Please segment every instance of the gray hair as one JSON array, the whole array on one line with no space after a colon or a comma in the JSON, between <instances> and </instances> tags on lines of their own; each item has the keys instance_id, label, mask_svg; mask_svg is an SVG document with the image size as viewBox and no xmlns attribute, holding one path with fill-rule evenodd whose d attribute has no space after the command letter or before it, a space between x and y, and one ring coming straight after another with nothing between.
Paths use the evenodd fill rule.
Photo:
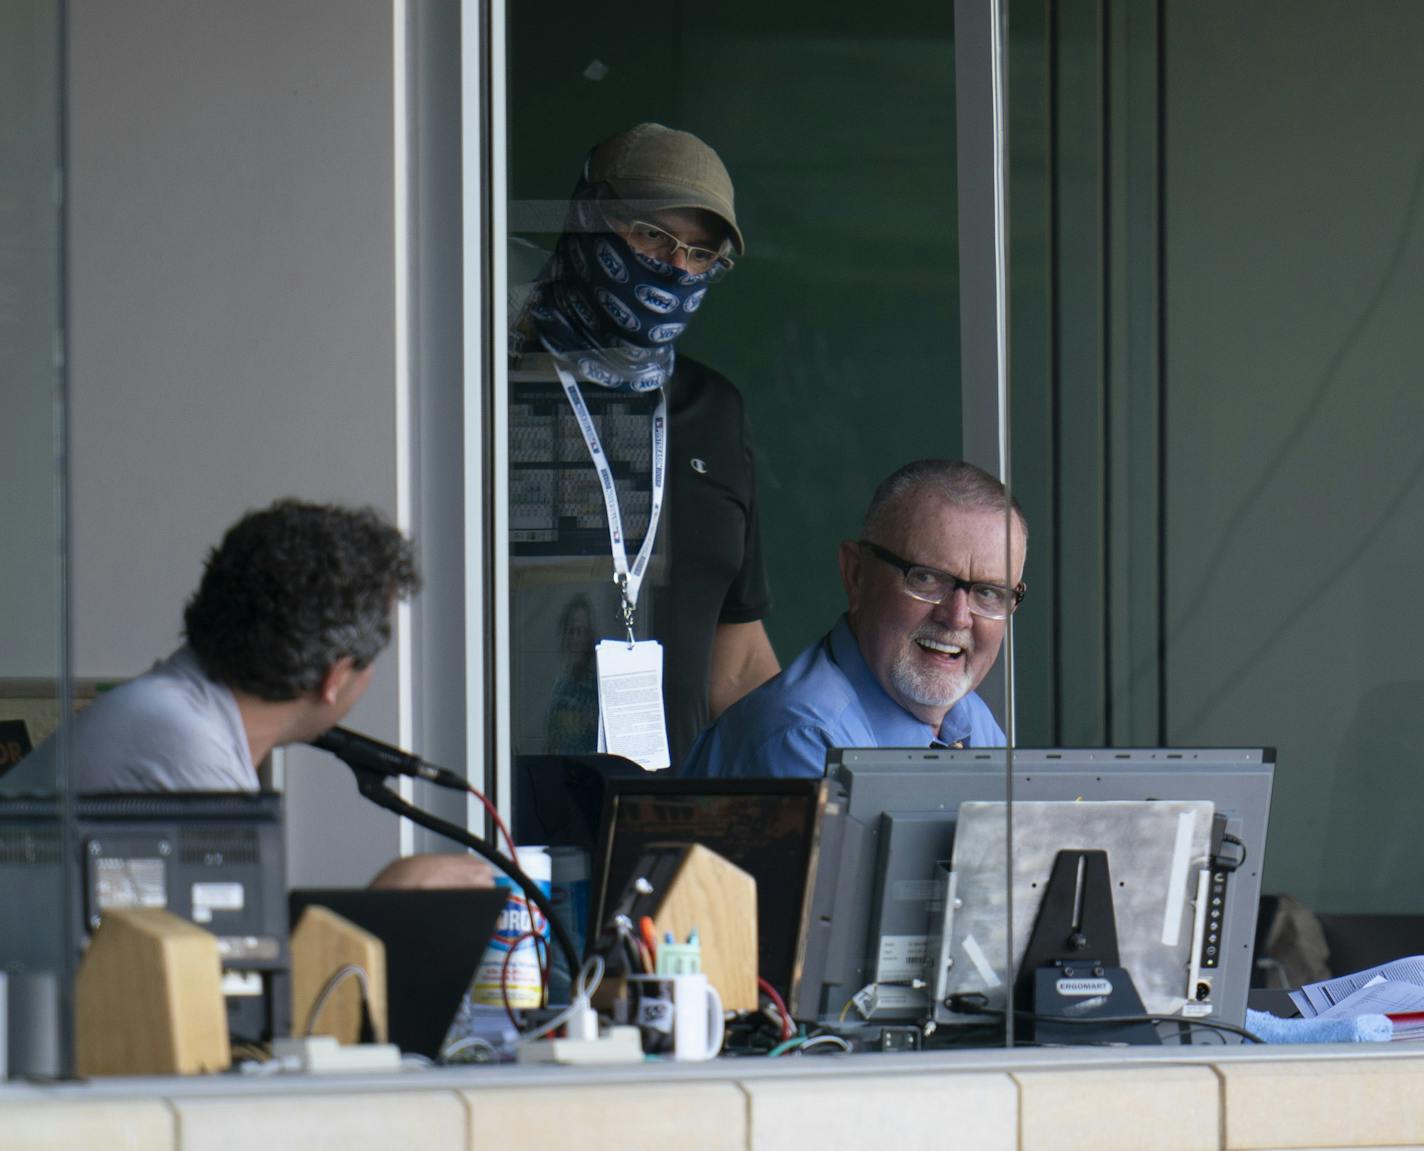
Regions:
<instances>
[{"instance_id":1,"label":"gray hair","mask_svg":"<svg viewBox=\"0 0 1424 1151\"><path fill-rule=\"evenodd\" d=\"M1021 507L999 480L984 470L968 462L939 459L921 459L902 466L877 486L863 522L862 538L874 540L887 530L901 503L912 495L928 491L937 493L951 503L966 508L991 511L1002 510L1006 502L1011 505L1027 543L1028 526Z\"/></svg>"}]
</instances>

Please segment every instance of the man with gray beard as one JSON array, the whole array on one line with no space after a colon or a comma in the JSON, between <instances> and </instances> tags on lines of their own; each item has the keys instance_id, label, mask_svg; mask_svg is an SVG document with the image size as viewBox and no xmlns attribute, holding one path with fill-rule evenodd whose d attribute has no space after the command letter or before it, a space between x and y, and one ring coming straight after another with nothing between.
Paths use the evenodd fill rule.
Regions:
<instances>
[{"instance_id":1,"label":"man with gray beard","mask_svg":"<svg viewBox=\"0 0 1424 1151\"><path fill-rule=\"evenodd\" d=\"M730 708L695 744L680 774L690 777L811 777L822 775L829 747L1003 747L1005 735L976 690L998 656L1007 622L1026 592L1022 577L1028 528L1016 500L1009 531L1004 486L971 463L925 459L900 468L876 489L859 540L842 542L838 558L849 609L827 636L800 655L786 670Z\"/></svg>"}]
</instances>

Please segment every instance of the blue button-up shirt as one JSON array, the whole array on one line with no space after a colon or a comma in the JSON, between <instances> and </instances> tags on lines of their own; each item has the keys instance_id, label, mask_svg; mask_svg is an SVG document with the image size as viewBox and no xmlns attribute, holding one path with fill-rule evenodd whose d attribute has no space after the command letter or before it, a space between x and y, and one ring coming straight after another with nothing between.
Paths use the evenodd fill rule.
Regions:
<instances>
[{"instance_id":1,"label":"blue button-up shirt","mask_svg":"<svg viewBox=\"0 0 1424 1151\"><path fill-rule=\"evenodd\" d=\"M838 747L919 747L944 746L1003 747L1007 740L983 699L971 692L952 707L937 730L906 711L884 691L864 659L844 615L826 637L802 653L781 674L740 700L697 740L680 773L688 777L818 777L824 773L827 749Z\"/></svg>"}]
</instances>

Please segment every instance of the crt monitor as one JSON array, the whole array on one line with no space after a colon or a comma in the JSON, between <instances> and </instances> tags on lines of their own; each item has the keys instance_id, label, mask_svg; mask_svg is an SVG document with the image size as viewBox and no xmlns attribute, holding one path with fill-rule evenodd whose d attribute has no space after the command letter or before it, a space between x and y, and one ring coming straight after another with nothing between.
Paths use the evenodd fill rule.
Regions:
<instances>
[{"instance_id":1,"label":"crt monitor","mask_svg":"<svg viewBox=\"0 0 1424 1151\"><path fill-rule=\"evenodd\" d=\"M120 908L163 908L217 935L231 1033L235 1039L258 1040L286 1034L290 1007L287 986L287 922L282 795L271 793L145 793L78 796L72 800L73 836L64 836L56 797L0 797L0 968L40 975L62 971L66 958L56 949L50 909L64 907L66 890L75 913L69 935L83 946L108 909Z\"/></svg>"},{"instance_id":2,"label":"crt monitor","mask_svg":"<svg viewBox=\"0 0 1424 1151\"><path fill-rule=\"evenodd\" d=\"M687 780L644 776L608 781L601 839L594 867L594 884L588 940L596 940L630 881L636 864L647 848L658 844L697 843L717 853L751 875L757 884L759 974L784 994L790 986L799 925L804 915L809 876L815 871L818 829L826 795L823 779Z\"/></svg>"},{"instance_id":3,"label":"crt monitor","mask_svg":"<svg viewBox=\"0 0 1424 1151\"><path fill-rule=\"evenodd\" d=\"M791 1010L798 1019L835 1020L859 992L874 1024L934 1018L927 978L944 865L953 860L960 804L999 804L1010 797L1005 749L834 749L828 753L828 794L816 869L803 916L794 967ZM1200 970L1190 990L1186 966L1181 972L1181 1005L1193 1018L1216 1019L1239 1026L1244 1018L1274 760L1274 749L1015 749L1011 798L1014 805L1052 801L1209 801L1216 816L1211 833L1207 899L1221 914L1200 919L1203 932ZM1002 848L989 864L1003 890L1008 876L1007 855ZM1007 952L991 964L1007 967ZM1014 940L1014 953L1022 955L1023 940Z\"/></svg>"}]
</instances>

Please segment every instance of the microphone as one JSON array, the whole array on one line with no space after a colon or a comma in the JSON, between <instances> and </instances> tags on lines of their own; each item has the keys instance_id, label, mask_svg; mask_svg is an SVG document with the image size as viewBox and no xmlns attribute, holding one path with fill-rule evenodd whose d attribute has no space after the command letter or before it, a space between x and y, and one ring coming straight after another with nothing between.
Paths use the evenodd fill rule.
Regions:
<instances>
[{"instance_id":1,"label":"microphone","mask_svg":"<svg viewBox=\"0 0 1424 1151\"><path fill-rule=\"evenodd\" d=\"M441 786L462 791L468 791L467 781L450 770L427 764L417 756L346 728L335 727L308 741L311 746L330 752L355 770L386 776L402 775L423 779Z\"/></svg>"}]
</instances>

